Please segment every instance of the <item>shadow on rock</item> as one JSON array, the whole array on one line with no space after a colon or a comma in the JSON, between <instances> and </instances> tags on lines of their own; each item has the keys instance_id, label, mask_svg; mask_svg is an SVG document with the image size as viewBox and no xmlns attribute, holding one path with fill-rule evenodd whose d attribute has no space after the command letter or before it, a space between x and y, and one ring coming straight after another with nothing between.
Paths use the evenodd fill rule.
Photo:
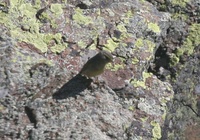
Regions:
<instances>
[{"instance_id":1,"label":"shadow on rock","mask_svg":"<svg viewBox=\"0 0 200 140\"><path fill-rule=\"evenodd\" d=\"M58 91L53 94L53 98L56 99L64 99L70 97L76 97L76 95L78 95L87 88L89 87L92 82L92 79L87 79L86 77L79 74L78 74L61 87Z\"/></svg>"}]
</instances>

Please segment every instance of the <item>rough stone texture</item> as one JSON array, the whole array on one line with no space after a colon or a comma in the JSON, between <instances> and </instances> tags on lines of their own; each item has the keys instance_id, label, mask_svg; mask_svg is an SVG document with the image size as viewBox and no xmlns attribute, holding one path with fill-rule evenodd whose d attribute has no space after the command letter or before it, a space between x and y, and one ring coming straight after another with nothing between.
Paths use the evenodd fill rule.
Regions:
<instances>
[{"instance_id":1,"label":"rough stone texture","mask_svg":"<svg viewBox=\"0 0 200 140\"><path fill-rule=\"evenodd\" d=\"M172 16L172 20L168 29L167 30L167 35L157 50L155 54L155 59L149 70L155 74L159 78L164 81L169 81L173 87L173 90L175 94L173 102L169 103L169 111L166 116L165 125L162 130L162 139L184 139L188 140L193 139L200 139L199 130L200 119L199 108L199 97L198 90L200 77L200 56L200 38L200 27L199 23L200 19L200 6L199 8L200 1L172 1L171 3L162 1L150 1L155 4L159 10L166 11L170 12Z\"/></svg>"},{"instance_id":2,"label":"rough stone texture","mask_svg":"<svg viewBox=\"0 0 200 140\"><path fill-rule=\"evenodd\" d=\"M0 125L0 139L87 139L104 140L115 139L119 140L152 139L200 139L199 133L200 123L200 94L199 90L200 80L200 69L199 12L199 1L185 1L181 2L175 1L141 1L123 0L103 1L99 0L93 1L85 0L51 1L47 2L38 0L34 1L4 0L0 2ZM88 59L97 53L101 49L105 49L111 52L115 58L113 63L107 66L104 73L96 79L88 79L78 74L79 70Z\"/></svg>"}]
</instances>

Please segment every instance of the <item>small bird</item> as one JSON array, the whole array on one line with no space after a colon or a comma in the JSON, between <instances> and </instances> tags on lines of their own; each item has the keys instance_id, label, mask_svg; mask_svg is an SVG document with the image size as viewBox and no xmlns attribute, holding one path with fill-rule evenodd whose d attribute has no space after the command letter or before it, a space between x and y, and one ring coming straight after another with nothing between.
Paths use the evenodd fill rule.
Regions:
<instances>
[{"instance_id":1,"label":"small bird","mask_svg":"<svg viewBox=\"0 0 200 140\"><path fill-rule=\"evenodd\" d=\"M104 71L104 67L105 69L106 64L113 61L113 57L111 53L107 51L103 50L100 51L100 52L86 62L86 63L81 70L79 74L83 75L89 78L92 77L94 77L103 73Z\"/></svg>"}]
</instances>

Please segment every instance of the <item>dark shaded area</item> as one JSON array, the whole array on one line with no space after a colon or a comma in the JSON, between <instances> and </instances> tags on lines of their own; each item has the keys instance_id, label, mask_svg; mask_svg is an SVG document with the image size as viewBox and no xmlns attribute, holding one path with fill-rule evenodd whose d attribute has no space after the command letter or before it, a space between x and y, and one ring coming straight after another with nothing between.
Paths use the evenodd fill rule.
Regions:
<instances>
[{"instance_id":1,"label":"dark shaded area","mask_svg":"<svg viewBox=\"0 0 200 140\"><path fill-rule=\"evenodd\" d=\"M174 69L171 66L170 68L170 64L171 62L170 57L167 53L167 48L162 46L160 46L157 50L155 54L155 59L152 66L151 64L149 68L148 67L148 72L150 72L157 76L159 79L163 81L166 80L166 76L170 75L172 77L170 78L175 78L176 73Z\"/></svg>"},{"instance_id":2,"label":"dark shaded area","mask_svg":"<svg viewBox=\"0 0 200 140\"><path fill-rule=\"evenodd\" d=\"M170 60L169 56L167 54L167 48L165 47L160 46L157 50L155 54L155 63L156 65L155 70L157 70L161 67L165 68L165 69L169 68L169 64Z\"/></svg>"},{"instance_id":3,"label":"dark shaded area","mask_svg":"<svg viewBox=\"0 0 200 140\"><path fill-rule=\"evenodd\" d=\"M34 114L34 109L31 108L27 106L25 106L25 112L27 115L31 123L33 123L35 128L36 128L36 126L37 122L35 112Z\"/></svg>"},{"instance_id":4,"label":"dark shaded area","mask_svg":"<svg viewBox=\"0 0 200 140\"><path fill-rule=\"evenodd\" d=\"M114 30L113 33L114 31L114 38L115 36L118 40L119 39L122 33L122 32L118 30Z\"/></svg>"},{"instance_id":5,"label":"dark shaded area","mask_svg":"<svg viewBox=\"0 0 200 140\"><path fill-rule=\"evenodd\" d=\"M58 91L53 94L53 98L56 99L64 99L70 97L76 97L76 95L81 94L79 93L83 91L91 85L92 81L92 79L87 79L86 77L79 74L74 77L68 82L61 87Z\"/></svg>"},{"instance_id":6,"label":"dark shaded area","mask_svg":"<svg viewBox=\"0 0 200 140\"><path fill-rule=\"evenodd\" d=\"M33 134L33 130L29 130L28 133L28 134L27 138L31 140L32 138L33 140L32 132Z\"/></svg>"},{"instance_id":7,"label":"dark shaded area","mask_svg":"<svg viewBox=\"0 0 200 140\"><path fill-rule=\"evenodd\" d=\"M88 6L85 4L81 2L81 3L76 5L76 7L79 7L81 9L88 9Z\"/></svg>"},{"instance_id":8,"label":"dark shaded area","mask_svg":"<svg viewBox=\"0 0 200 140\"><path fill-rule=\"evenodd\" d=\"M161 67L165 69L169 69L170 58L169 57L167 54L167 48L160 46L157 50L155 54L155 59L153 63L153 65L152 65L148 68L148 72L150 72L157 76L159 79L164 80L165 80L165 75L166 75L165 73L161 73L160 70Z\"/></svg>"}]
</instances>

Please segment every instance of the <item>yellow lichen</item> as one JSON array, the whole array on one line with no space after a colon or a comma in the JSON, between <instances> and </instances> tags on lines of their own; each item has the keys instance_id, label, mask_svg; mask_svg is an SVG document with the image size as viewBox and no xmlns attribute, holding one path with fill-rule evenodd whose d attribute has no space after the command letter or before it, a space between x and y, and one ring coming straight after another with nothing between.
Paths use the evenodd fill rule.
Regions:
<instances>
[{"instance_id":1,"label":"yellow lichen","mask_svg":"<svg viewBox=\"0 0 200 140\"><path fill-rule=\"evenodd\" d=\"M112 71L118 71L119 69L123 69L124 68L122 64L116 64L112 65L110 62L109 64L107 64L106 68L111 70Z\"/></svg>"},{"instance_id":2,"label":"yellow lichen","mask_svg":"<svg viewBox=\"0 0 200 140\"><path fill-rule=\"evenodd\" d=\"M146 84L145 83L147 78L151 77L153 75L151 73L143 72L142 71L142 75L143 79L141 80L134 79L134 80L130 82L132 83L134 87L141 87L145 89L147 88Z\"/></svg>"},{"instance_id":3,"label":"yellow lichen","mask_svg":"<svg viewBox=\"0 0 200 140\"><path fill-rule=\"evenodd\" d=\"M135 46L139 48L143 46L144 45L143 40L142 38L138 38L135 43Z\"/></svg>"},{"instance_id":4,"label":"yellow lichen","mask_svg":"<svg viewBox=\"0 0 200 140\"><path fill-rule=\"evenodd\" d=\"M73 20L74 20L78 23L80 24L87 25L93 22L91 17L87 16L84 15L82 9L78 8L75 10L75 14L73 16Z\"/></svg>"},{"instance_id":5,"label":"yellow lichen","mask_svg":"<svg viewBox=\"0 0 200 140\"><path fill-rule=\"evenodd\" d=\"M114 42L112 39L108 39L107 42L107 44L105 44L108 48L109 50L114 51L117 46L118 48L118 43Z\"/></svg>"},{"instance_id":6,"label":"yellow lichen","mask_svg":"<svg viewBox=\"0 0 200 140\"><path fill-rule=\"evenodd\" d=\"M146 89L146 86L144 81L139 81L135 79L132 81L130 82L132 83L134 87L141 87L145 89Z\"/></svg>"},{"instance_id":7,"label":"yellow lichen","mask_svg":"<svg viewBox=\"0 0 200 140\"><path fill-rule=\"evenodd\" d=\"M161 31L159 26L157 24L150 22L148 24L148 29L156 33L160 34Z\"/></svg>"},{"instance_id":8,"label":"yellow lichen","mask_svg":"<svg viewBox=\"0 0 200 140\"><path fill-rule=\"evenodd\" d=\"M161 138L162 137L161 132L161 128L159 123L155 121L152 121L151 124L153 127L152 132L153 136L152 140L156 140Z\"/></svg>"},{"instance_id":9,"label":"yellow lichen","mask_svg":"<svg viewBox=\"0 0 200 140\"><path fill-rule=\"evenodd\" d=\"M51 4L51 10L54 14L59 15L61 15L63 12L62 5L60 4Z\"/></svg>"},{"instance_id":10,"label":"yellow lichen","mask_svg":"<svg viewBox=\"0 0 200 140\"><path fill-rule=\"evenodd\" d=\"M52 52L57 53L59 53L65 50L66 46L61 44L56 44L58 45L55 45L50 48Z\"/></svg>"},{"instance_id":11,"label":"yellow lichen","mask_svg":"<svg viewBox=\"0 0 200 140\"><path fill-rule=\"evenodd\" d=\"M140 118L140 119L142 122L146 122L147 121L149 117L143 117L145 118Z\"/></svg>"},{"instance_id":12,"label":"yellow lichen","mask_svg":"<svg viewBox=\"0 0 200 140\"><path fill-rule=\"evenodd\" d=\"M134 111L135 109L135 107L134 106L130 106L127 108L131 111Z\"/></svg>"},{"instance_id":13,"label":"yellow lichen","mask_svg":"<svg viewBox=\"0 0 200 140\"><path fill-rule=\"evenodd\" d=\"M133 58L132 60L132 64L136 64L140 61L136 58Z\"/></svg>"}]
</instances>

